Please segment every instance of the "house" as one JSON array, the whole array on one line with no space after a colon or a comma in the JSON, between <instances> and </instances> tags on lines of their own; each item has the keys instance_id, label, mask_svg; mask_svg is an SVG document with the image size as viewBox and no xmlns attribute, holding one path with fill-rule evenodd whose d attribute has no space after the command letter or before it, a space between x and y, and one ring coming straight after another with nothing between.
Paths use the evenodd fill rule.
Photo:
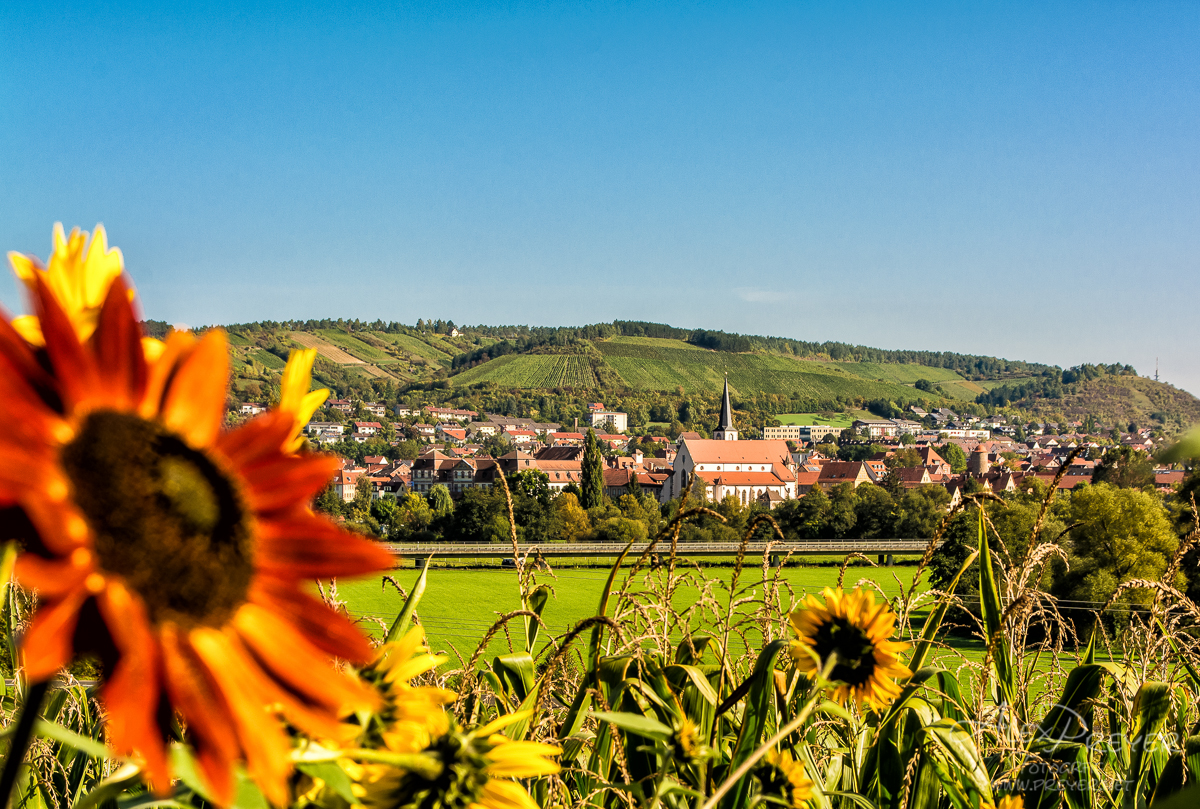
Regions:
<instances>
[{"instance_id":1,"label":"house","mask_svg":"<svg viewBox=\"0 0 1200 809\"><path fill-rule=\"evenodd\" d=\"M377 418L385 418L387 414L387 410L386 405L376 402L364 402L362 405L363 410Z\"/></svg>"},{"instance_id":2,"label":"house","mask_svg":"<svg viewBox=\"0 0 1200 809\"><path fill-rule=\"evenodd\" d=\"M911 489L915 489L933 482L927 467L903 467L893 470L902 487L907 490Z\"/></svg>"},{"instance_id":3,"label":"house","mask_svg":"<svg viewBox=\"0 0 1200 809\"><path fill-rule=\"evenodd\" d=\"M352 402L348 400L338 399L332 399L325 402L325 407L348 414L354 411L354 407Z\"/></svg>"},{"instance_id":4,"label":"house","mask_svg":"<svg viewBox=\"0 0 1200 809\"><path fill-rule=\"evenodd\" d=\"M555 446L570 446L583 444L586 439L585 435L581 433L560 431L550 434Z\"/></svg>"},{"instance_id":5,"label":"house","mask_svg":"<svg viewBox=\"0 0 1200 809\"><path fill-rule=\"evenodd\" d=\"M382 431L383 427L382 423L371 421L372 422L356 421L353 424L356 433L367 436L373 436Z\"/></svg>"},{"instance_id":6,"label":"house","mask_svg":"<svg viewBox=\"0 0 1200 809\"><path fill-rule=\"evenodd\" d=\"M815 486L817 486L820 476L820 467L814 470L806 467L796 471L796 496L800 497L806 494Z\"/></svg>"},{"instance_id":7,"label":"house","mask_svg":"<svg viewBox=\"0 0 1200 809\"><path fill-rule=\"evenodd\" d=\"M333 484L335 494L340 497L343 502L349 502L354 500L360 478L366 474L366 470L361 468L343 468L336 473Z\"/></svg>"},{"instance_id":8,"label":"house","mask_svg":"<svg viewBox=\"0 0 1200 809\"><path fill-rule=\"evenodd\" d=\"M925 467L931 474L938 475L950 475L952 471L950 464L935 451L932 446L926 446L917 450Z\"/></svg>"},{"instance_id":9,"label":"house","mask_svg":"<svg viewBox=\"0 0 1200 809\"><path fill-rule=\"evenodd\" d=\"M462 445L466 443L467 437L467 430L460 428L452 428L439 424L436 429L436 434L439 440L453 444Z\"/></svg>"},{"instance_id":10,"label":"house","mask_svg":"<svg viewBox=\"0 0 1200 809\"><path fill-rule=\"evenodd\" d=\"M827 491L837 485L848 483L856 488L865 483L873 482L872 475L865 462L830 461L822 465L817 484L821 489Z\"/></svg>"},{"instance_id":11,"label":"house","mask_svg":"<svg viewBox=\"0 0 1200 809\"><path fill-rule=\"evenodd\" d=\"M432 407L425 408L434 420L440 423L455 421L470 421L476 419L478 412L471 410Z\"/></svg>"},{"instance_id":12,"label":"house","mask_svg":"<svg viewBox=\"0 0 1200 809\"><path fill-rule=\"evenodd\" d=\"M507 438L513 443L521 445L537 442L538 434L531 430L506 429L502 435Z\"/></svg>"},{"instance_id":13,"label":"house","mask_svg":"<svg viewBox=\"0 0 1200 809\"><path fill-rule=\"evenodd\" d=\"M242 403L240 407L240 413L244 415L257 415L263 412L267 409L265 405L253 402Z\"/></svg>"},{"instance_id":14,"label":"house","mask_svg":"<svg viewBox=\"0 0 1200 809\"><path fill-rule=\"evenodd\" d=\"M596 441L606 443L614 449L623 449L627 447L630 441L630 437L625 435L613 434L596 434Z\"/></svg>"},{"instance_id":15,"label":"house","mask_svg":"<svg viewBox=\"0 0 1200 809\"><path fill-rule=\"evenodd\" d=\"M411 487L414 492L421 494L428 494L432 487L439 484L445 485L452 495L456 496L471 488L480 487L489 487L493 485L498 474L496 462L490 458L460 458L445 454L437 450L431 450L418 457L413 463L411 474Z\"/></svg>"},{"instance_id":16,"label":"house","mask_svg":"<svg viewBox=\"0 0 1200 809\"><path fill-rule=\"evenodd\" d=\"M607 496L615 501L625 494L630 493L630 482L634 477L644 496L650 497L658 500L661 495L661 489L669 475L665 473L651 473L628 468L603 469L604 486Z\"/></svg>"},{"instance_id":17,"label":"house","mask_svg":"<svg viewBox=\"0 0 1200 809\"><path fill-rule=\"evenodd\" d=\"M343 424L332 422L314 422L310 421L305 426L305 431L309 436L319 439L323 437L328 437L334 441L339 440L344 433L345 428Z\"/></svg>"},{"instance_id":18,"label":"house","mask_svg":"<svg viewBox=\"0 0 1200 809\"><path fill-rule=\"evenodd\" d=\"M1185 472L1181 470L1155 470L1155 487L1160 491L1169 491L1176 488L1182 483L1186 476Z\"/></svg>"}]
</instances>

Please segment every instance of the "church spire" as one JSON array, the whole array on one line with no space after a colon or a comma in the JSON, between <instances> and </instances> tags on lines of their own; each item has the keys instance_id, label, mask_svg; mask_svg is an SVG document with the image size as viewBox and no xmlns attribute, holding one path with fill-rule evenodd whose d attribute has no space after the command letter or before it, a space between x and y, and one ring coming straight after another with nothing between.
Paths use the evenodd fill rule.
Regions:
<instances>
[{"instance_id":1,"label":"church spire","mask_svg":"<svg viewBox=\"0 0 1200 809\"><path fill-rule=\"evenodd\" d=\"M721 410L717 428L712 435L715 440L738 440L738 434L733 423L732 411L727 374L726 375L723 394Z\"/></svg>"}]
</instances>

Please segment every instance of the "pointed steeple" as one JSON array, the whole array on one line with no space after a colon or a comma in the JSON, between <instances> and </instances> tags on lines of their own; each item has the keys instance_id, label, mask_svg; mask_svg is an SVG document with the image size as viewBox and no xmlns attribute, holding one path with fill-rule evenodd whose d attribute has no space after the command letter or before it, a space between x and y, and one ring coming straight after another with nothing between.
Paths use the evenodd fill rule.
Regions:
<instances>
[{"instance_id":1,"label":"pointed steeple","mask_svg":"<svg viewBox=\"0 0 1200 809\"><path fill-rule=\"evenodd\" d=\"M726 375L723 394L721 411L717 427L713 434L713 438L717 440L738 440L738 434L733 422L728 380Z\"/></svg>"}]
</instances>

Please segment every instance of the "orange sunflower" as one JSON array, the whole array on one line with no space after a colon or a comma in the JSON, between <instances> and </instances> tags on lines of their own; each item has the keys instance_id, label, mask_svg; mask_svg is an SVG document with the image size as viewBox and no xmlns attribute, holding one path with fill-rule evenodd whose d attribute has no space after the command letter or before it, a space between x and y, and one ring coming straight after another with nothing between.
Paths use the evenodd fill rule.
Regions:
<instances>
[{"instance_id":1,"label":"orange sunflower","mask_svg":"<svg viewBox=\"0 0 1200 809\"><path fill-rule=\"evenodd\" d=\"M363 662L371 657L370 645L354 625L306 592L312 578L364 574L391 566L389 553L312 513L308 503L335 473L336 458L290 453L297 413L279 407L233 431L223 430L229 357L223 332L214 329L199 339L181 331L155 347L144 344L126 278L106 261L90 262L80 246L46 271L29 259L13 262L29 289L36 326L27 319L19 332L8 317L0 317L0 460L0 505L17 506L29 520L29 535L15 572L22 584L37 591L40 605L22 642L26 674L34 683L49 678L79 653L99 655L106 674L101 696L108 716L108 738L116 751L141 755L151 782L160 790L171 783L165 745L172 709L182 715L214 797L228 805L234 796L233 765L241 759L271 802L286 805L290 743L278 716L312 735L334 736L341 707L373 704L371 691L335 670L331 657Z\"/></svg>"}]
</instances>

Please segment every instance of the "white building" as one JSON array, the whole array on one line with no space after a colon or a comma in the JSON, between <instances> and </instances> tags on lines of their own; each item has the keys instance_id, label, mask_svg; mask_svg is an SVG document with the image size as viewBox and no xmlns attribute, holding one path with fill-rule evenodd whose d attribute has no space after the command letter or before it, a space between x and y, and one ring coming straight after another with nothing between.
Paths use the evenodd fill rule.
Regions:
<instances>
[{"instance_id":1,"label":"white building","mask_svg":"<svg viewBox=\"0 0 1200 809\"><path fill-rule=\"evenodd\" d=\"M673 464L672 473L663 486L661 496L663 503L688 491L693 484L704 486L709 501L718 502L731 494L745 505L764 500L769 503L796 497L796 476L786 441L774 440L739 441L732 419L728 387L726 382L720 420L712 440L688 438L683 439Z\"/></svg>"},{"instance_id":2,"label":"white building","mask_svg":"<svg viewBox=\"0 0 1200 809\"><path fill-rule=\"evenodd\" d=\"M606 428L609 433L624 434L628 427L628 415L623 412L598 410L590 412L590 425L594 428Z\"/></svg>"}]
</instances>

